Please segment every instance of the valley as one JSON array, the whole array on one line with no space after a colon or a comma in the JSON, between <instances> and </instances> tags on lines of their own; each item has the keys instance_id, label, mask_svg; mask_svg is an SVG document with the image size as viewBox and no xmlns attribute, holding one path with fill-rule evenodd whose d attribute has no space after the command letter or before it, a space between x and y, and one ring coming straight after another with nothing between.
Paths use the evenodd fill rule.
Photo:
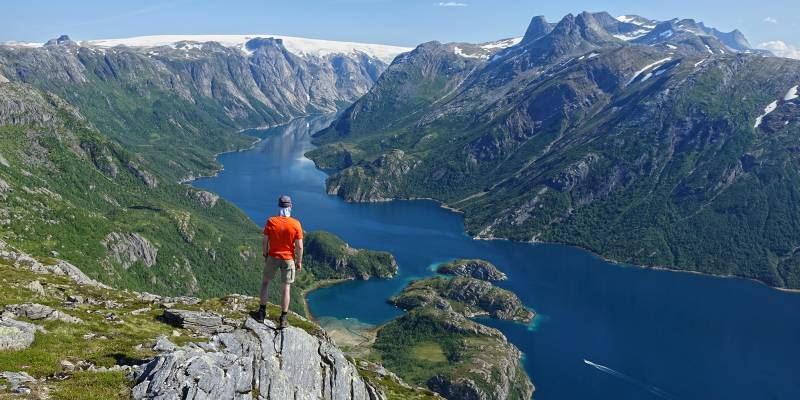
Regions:
<instances>
[{"instance_id":1,"label":"valley","mask_svg":"<svg viewBox=\"0 0 800 400\"><path fill-rule=\"evenodd\" d=\"M739 30L724 32L691 19L654 20L641 16L583 12L553 22L534 16L523 35L480 43L427 43L407 47L262 34L224 35L160 35L75 41L66 34L43 43L0 43L0 266L3 276L0 308L0 398L184 398L505 399L582 399L602 395L619 399L796 397L800 390L794 375L800 325L791 317L800 304L800 242L798 152L800 63L753 47ZM304 265L291 296L291 328L276 330L274 305L265 325L250 319L261 275L260 223L273 213L273 199L290 192L306 232Z\"/></svg>"}]
</instances>

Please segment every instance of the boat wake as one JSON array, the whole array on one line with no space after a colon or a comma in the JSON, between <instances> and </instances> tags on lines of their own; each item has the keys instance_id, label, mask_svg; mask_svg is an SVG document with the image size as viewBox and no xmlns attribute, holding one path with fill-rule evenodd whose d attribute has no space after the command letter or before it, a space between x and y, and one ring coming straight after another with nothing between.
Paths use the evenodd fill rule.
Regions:
<instances>
[{"instance_id":1,"label":"boat wake","mask_svg":"<svg viewBox=\"0 0 800 400\"><path fill-rule=\"evenodd\" d=\"M600 364L595 363L584 358L584 363L600 371L612 376L622 379L651 393L661 398L668 400L673 400L676 398L663 390L655 386L646 384L635 379L625 374Z\"/></svg>"}]
</instances>

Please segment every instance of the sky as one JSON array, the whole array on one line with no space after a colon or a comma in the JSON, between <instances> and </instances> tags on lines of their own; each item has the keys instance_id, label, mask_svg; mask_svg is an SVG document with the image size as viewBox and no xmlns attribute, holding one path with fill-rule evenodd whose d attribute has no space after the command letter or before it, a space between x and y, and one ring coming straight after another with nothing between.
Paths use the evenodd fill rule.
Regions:
<instances>
[{"instance_id":1,"label":"sky","mask_svg":"<svg viewBox=\"0 0 800 400\"><path fill-rule=\"evenodd\" d=\"M75 40L101 39L160 34L269 34L410 46L433 40L441 41L482 42L522 35L531 17L542 14L554 23L568 13L577 13L583 11L609 11L612 15L637 14L654 19L693 18L724 31L739 28L754 46L768 48L782 55L800 57L800 0L607 0L603 1L575 0L462 0L450 1L404 0L164 0L111 1L89 0L58 1L30 0L23 1L6 0L0 15L0 41L42 42L65 33Z\"/></svg>"}]
</instances>

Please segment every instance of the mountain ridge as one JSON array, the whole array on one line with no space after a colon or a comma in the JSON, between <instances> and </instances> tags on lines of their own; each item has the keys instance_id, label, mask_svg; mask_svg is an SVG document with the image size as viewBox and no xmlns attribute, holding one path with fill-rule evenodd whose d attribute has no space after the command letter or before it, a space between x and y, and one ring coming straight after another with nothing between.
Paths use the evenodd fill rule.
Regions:
<instances>
[{"instance_id":1,"label":"mountain ridge","mask_svg":"<svg viewBox=\"0 0 800 400\"><path fill-rule=\"evenodd\" d=\"M617 261L753 278L778 287L799 287L794 220L785 214L799 205L791 200L796 161L792 138L798 124L795 98L788 93L800 80L800 62L748 51L736 52L686 19L662 22L637 39L621 40L603 31L602 23L616 24L605 14L566 15L548 34L502 50L488 60L475 62L463 75L455 75L435 86L423 79L399 86L395 73L411 74L431 68L461 71L456 60L417 57L413 50L401 62L391 65L369 93L356 102L314 140L323 146L307 154L321 167L340 170L328 179L328 191L350 201L383 201L394 198L433 198L466 212L465 226L471 235L487 238L499 237L527 241L552 241L580 246ZM382 114L386 104L419 101L413 112ZM739 209L742 190L761 199L763 209ZM438 90L449 85L459 85L456 91ZM783 214L787 220L766 223ZM534 33L543 22L534 18ZM445 53L446 45L429 49Z\"/></svg>"}]
</instances>

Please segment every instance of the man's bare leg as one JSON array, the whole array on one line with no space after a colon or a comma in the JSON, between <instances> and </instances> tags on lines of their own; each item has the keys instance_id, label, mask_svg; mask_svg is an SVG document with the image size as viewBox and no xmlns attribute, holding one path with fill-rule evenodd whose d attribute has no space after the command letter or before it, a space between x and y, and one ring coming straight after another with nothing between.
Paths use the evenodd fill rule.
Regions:
<instances>
[{"instance_id":1,"label":"man's bare leg","mask_svg":"<svg viewBox=\"0 0 800 400\"><path fill-rule=\"evenodd\" d=\"M269 296L268 290L270 282L270 280L268 279L263 279L262 282L260 292L260 305L264 305L263 306L267 305Z\"/></svg>"},{"instance_id":2,"label":"man's bare leg","mask_svg":"<svg viewBox=\"0 0 800 400\"><path fill-rule=\"evenodd\" d=\"M289 284L284 284L283 287L282 307L282 311L285 313L288 312L290 301L290 297L291 285Z\"/></svg>"},{"instance_id":3,"label":"man's bare leg","mask_svg":"<svg viewBox=\"0 0 800 400\"><path fill-rule=\"evenodd\" d=\"M266 306L268 302L269 293L268 291L270 280L268 279L262 279L262 282L260 292L260 306L258 311L256 315L256 319L261 323L266 317Z\"/></svg>"}]
</instances>

